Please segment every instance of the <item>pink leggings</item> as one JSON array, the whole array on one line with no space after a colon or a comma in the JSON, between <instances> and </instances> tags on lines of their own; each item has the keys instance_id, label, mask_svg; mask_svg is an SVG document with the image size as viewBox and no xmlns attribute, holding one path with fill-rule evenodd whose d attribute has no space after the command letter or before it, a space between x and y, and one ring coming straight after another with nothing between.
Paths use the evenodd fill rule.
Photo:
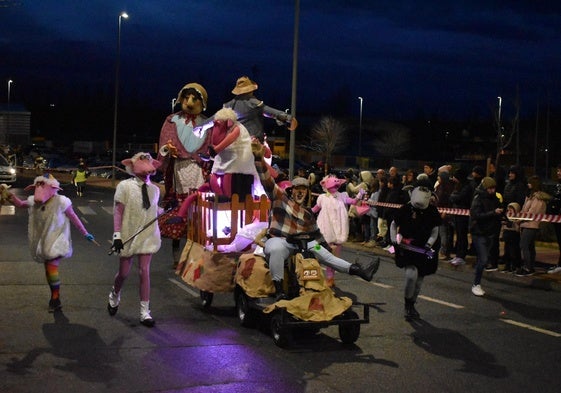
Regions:
<instances>
[{"instance_id":1,"label":"pink leggings","mask_svg":"<svg viewBox=\"0 0 561 393\"><path fill-rule=\"evenodd\" d=\"M150 301L150 266L152 254L138 254L139 268L139 276L140 280L139 295L141 301ZM129 257L121 257L119 270L115 276L114 286L115 293L119 293L124 283L130 272L132 265L134 256Z\"/></svg>"}]
</instances>

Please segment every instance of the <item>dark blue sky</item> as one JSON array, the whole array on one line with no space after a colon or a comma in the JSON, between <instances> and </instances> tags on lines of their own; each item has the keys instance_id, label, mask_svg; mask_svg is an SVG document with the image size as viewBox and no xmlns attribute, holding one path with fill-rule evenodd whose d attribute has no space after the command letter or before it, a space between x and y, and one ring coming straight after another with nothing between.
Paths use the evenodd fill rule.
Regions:
<instances>
[{"instance_id":1,"label":"dark blue sky","mask_svg":"<svg viewBox=\"0 0 561 393\"><path fill-rule=\"evenodd\" d=\"M373 1L301 0L297 113L329 113L335 103L350 116L359 116L359 96L363 96L363 116L403 119L422 113L447 117L491 116L491 107L497 106L497 96L503 96L503 112L508 113L519 85L523 111L533 111L539 97L542 101L550 93L552 106L559 106L561 63L561 3L548 1ZM230 92L238 76L247 75L259 82L258 97L278 109L290 108L293 52L294 2L281 0L244 1L121 0L0 0L0 78L7 90L7 79L14 80L11 89L13 102L56 101L80 90L93 93L101 91L111 98L113 89L118 17L123 10L131 16L122 22L121 101L139 98L165 114L169 109L171 100L184 83L195 81L206 87L209 94L209 111L217 110L231 96ZM0 104L8 101L5 93L0 96Z\"/></svg>"}]
</instances>

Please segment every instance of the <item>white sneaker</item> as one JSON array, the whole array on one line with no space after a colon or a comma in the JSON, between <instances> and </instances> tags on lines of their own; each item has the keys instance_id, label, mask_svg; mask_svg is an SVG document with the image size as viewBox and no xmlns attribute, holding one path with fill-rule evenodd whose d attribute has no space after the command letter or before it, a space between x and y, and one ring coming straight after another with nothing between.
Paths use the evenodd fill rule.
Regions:
<instances>
[{"instance_id":1,"label":"white sneaker","mask_svg":"<svg viewBox=\"0 0 561 393\"><path fill-rule=\"evenodd\" d=\"M121 293L117 294L114 292L114 288L113 287L108 297L108 301L109 305L113 308L117 308L119 306L120 302L120 294Z\"/></svg>"},{"instance_id":2,"label":"white sneaker","mask_svg":"<svg viewBox=\"0 0 561 393\"><path fill-rule=\"evenodd\" d=\"M466 264L466 260L460 257L455 257L450 263L454 266L458 266Z\"/></svg>"},{"instance_id":3,"label":"white sneaker","mask_svg":"<svg viewBox=\"0 0 561 393\"><path fill-rule=\"evenodd\" d=\"M485 291L482 289L481 285L473 285L472 288L472 293L476 296L483 296L485 295Z\"/></svg>"},{"instance_id":4,"label":"white sneaker","mask_svg":"<svg viewBox=\"0 0 561 393\"><path fill-rule=\"evenodd\" d=\"M561 266L558 265L558 266L551 267L547 272L549 274L561 273Z\"/></svg>"}]
</instances>

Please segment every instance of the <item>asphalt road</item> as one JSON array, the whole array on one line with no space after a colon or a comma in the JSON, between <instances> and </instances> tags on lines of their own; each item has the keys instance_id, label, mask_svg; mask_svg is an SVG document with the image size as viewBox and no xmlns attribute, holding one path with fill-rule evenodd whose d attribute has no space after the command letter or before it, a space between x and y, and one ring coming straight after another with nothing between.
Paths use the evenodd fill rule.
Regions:
<instances>
[{"instance_id":1,"label":"asphalt road","mask_svg":"<svg viewBox=\"0 0 561 393\"><path fill-rule=\"evenodd\" d=\"M151 310L157 325L151 329L140 325L138 319L138 279L134 270L125 285L118 314L111 318L106 311L107 298L117 266L117 256L107 256L112 229L112 197L111 190L90 190L86 198L73 198L75 209L102 246L97 248L73 231L74 255L61 263L63 313L47 313L49 294L42 266L32 261L27 250L27 211L18 208L13 215L5 208L0 216L0 312L0 392L59 391L80 392L416 392L558 392L561 385L561 292L542 290L500 281L483 280L487 296L479 299L470 293L472 272L441 269L434 275L426 278L417 307L423 319L413 324L403 320L402 270L396 268L390 258L383 257L380 269L372 283L338 273L335 280L340 293L371 305L371 322L361 326L361 334L355 345L341 344L336 327L329 327L316 334L298 338L288 350L276 347L266 329L248 329L238 325L232 293L216 294L211 309L203 311L197 291L184 284L171 269L171 248L168 240L153 258ZM356 257L355 251L347 249L343 255L351 261Z\"/></svg>"}]
</instances>

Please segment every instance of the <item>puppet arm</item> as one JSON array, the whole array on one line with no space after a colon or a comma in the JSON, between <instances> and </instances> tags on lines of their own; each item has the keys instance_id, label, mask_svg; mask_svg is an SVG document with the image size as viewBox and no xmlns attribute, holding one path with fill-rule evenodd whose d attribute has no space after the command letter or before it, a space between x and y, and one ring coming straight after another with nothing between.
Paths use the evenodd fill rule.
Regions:
<instances>
[{"instance_id":1,"label":"puppet arm","mask_svg":"<svg viewBox=\"0 0 561 393\"><path fill-rule=\"evenodd\" d=\"M30 205L28 201L19 199L17 196L11 193L7 193L9 194L7 198L5 198L15 206L19 208L26 208L30 207Z\"/></svg>"},{"instance_id":2,"label":"puppet arm","mask_svg":"<svg viewBox=\"0 0 561 393\"><path fill-rule=\"evenodd\" d=\"M122 218L125 207L124 203L116 202L114 208L114 214L113 218L114 226L114 230L112 248L116 253L120 253L124 247L123 242L121 238Z\"/></svg>"},{"instance_id":3,"label":"puppet arm","mask_svg":"<svg viewBox=\"0 0 561 393\"><path fill-rule=\"evenodd\" d=\"M71 205L65 210L65 214L69 219L70 221L80 232L88 241L92 242L95 240L93 235L88 232L79 218L76 214Z\"/></svg>"},{"instance_id":4,"label":"puppet arm","mask_svg":"<svg viewBox=\"0 0 561 393\"><path fill-rule=\"evenodd\" d=\"M321 210L321 206L320 206L316 204L316 205L311 208L311 209L313 213L317 213Z\"/></svg>"},{"instance_id":5,"label":"puppet arm","mask_svg":"<svg viewBox=\"0 0 561 393\"><path fill-rule=\"evenodd\" d=\"M431 234L425 245L426 248L432 248L438 237L439 233L439 228L440 227L436 226L432 228Z\"/></svg>"},{"instance_id":6,"label":"puppet arm","mask_svg":"<svg viewBox=\"0 0 561 393\"><path fill-rule=\"evenodd\" d=\"M217 145L213 146L214 151L218 154L231 144L238 138L240 134L240 130L239 126L235 125L232 129L230 133L228 133L226 137Z\"/></svg>"}]
</instances>

